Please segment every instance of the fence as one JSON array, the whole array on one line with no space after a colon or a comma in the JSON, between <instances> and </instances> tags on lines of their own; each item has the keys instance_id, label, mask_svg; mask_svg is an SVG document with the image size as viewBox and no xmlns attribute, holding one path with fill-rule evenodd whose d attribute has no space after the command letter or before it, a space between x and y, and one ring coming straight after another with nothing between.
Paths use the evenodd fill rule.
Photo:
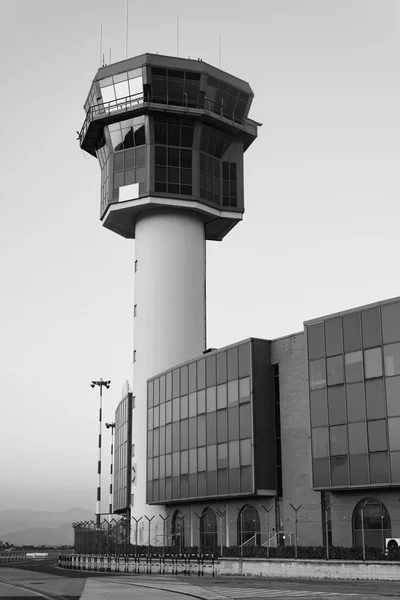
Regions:
<instances>
[{"instance_id":1,"label":"fence","mask_svg":"<svg viewBox=\"0 0 400 600\"><path fill-rule=\"evenodd\" d=\"M12 554L8 553L6 554L0 554L0 565L3 564L15 563L24 562L28 560L30 560L30 558L24 553Z\"/></svg>"},{"instance_id":2,"label":"fence","mask_svg":"<svg viewBox=\"0 0 400 600\"><path fill-rule=\"evenodd\" d=\"M205 576L206 575L215 576L215 560L213 554L146 554L124 555L107 555L71 554L69 555L60 555L58 562L59 567L70 570L83 570L87 571L129 573L187 575Z\"/></svg>"}]
</instances>

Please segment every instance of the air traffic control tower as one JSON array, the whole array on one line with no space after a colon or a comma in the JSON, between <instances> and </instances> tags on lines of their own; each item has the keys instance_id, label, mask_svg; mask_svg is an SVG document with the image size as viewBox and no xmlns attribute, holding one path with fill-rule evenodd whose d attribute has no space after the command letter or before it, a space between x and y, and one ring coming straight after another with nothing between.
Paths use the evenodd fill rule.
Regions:
<instances>
[{"instance_id":1,"label":"air traffic control tower","mask_svg":"<svg viewBox=\"0 0 400 600\"><path fill-rule=\"evenodd\" d=\"M92 83L85 106L86 116L79 138L81 148L99 160L101 171L100 217L103 226L126 238L135 240L134 282L134 321L132 442L134 446L131 514L136 517L158 515L164 509L146 503L147 427L147 380L158 373L202 354L206 349L206 240L220 241L241 221L244 210L244 192L243 154L257 136L257 123L247 118L254 94L247 83L202 61L150 54L144 54L99 69Z\"/></svg>"}]
</instances>

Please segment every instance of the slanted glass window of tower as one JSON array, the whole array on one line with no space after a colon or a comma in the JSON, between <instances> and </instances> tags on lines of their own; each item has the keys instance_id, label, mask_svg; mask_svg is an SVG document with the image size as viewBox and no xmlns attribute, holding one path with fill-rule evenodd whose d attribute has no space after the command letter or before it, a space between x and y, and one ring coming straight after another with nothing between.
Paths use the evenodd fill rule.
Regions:
<instances>
[{"instance_id":1,"label":"slanted glass window of tower","mask_svg":"<svg viewBox=\"0 0 400 600\"><path fill-rule=\"evenodd\" d=\"M204 93L199 92L200 78L200 73L190 72L181 70L152 67L151 72L151 88L149 100L155 103L166 104L181 106L198 107L202 95L204 98Z\"/></svg>"},{"instance_id":2,"label":"slanted glass window of tower","mask_svg":"<svg viewBox=\"0 0 400 600\"><path fill-rule=\"evenodd\" d=\"M239 123L243 121L246 109L249 99L249 95L235 87L213 77L209 77L207 83L206 98L205 105L214 112L219 114L224 117Z\"/></svg>"},{"instance_id":3,"label":"slanted glass window of tower","mask_svg":"<svg viewBox=\"0 0 400 600\"><path fill-rule=\"evenodd\" d=\"M96 154L100 164L101 172L101 214L103 213L109 201L110 163L109 159L110 155L110 151L106 143L104 135L102 135L98 143L96 150Z\"/></svg>"},{"instance_id":4,"label":"slanted glass window of tower","mask_svg":"<svg viewBox=\"0 0 400 600\"><path fill-rule=\"evenodd\" d=\"M213 202L219 205L237 207L238 203L237 198L237 162L229 161L226 155L232 142L226 137L216 134L210 130L203 127L201 132L200 151L200 196L208 201Z\"/></svg>"},{"instance_id":5,"label":"slanted glass window of tower","mask_svg":"<svg viewBox=\"0 0 400 600\"><path fill-rule=\"evenodd\" d=\"M146 166L145 162L146 152L145 116L139 116L109 125L108 130L114 155L113 160L113 200L118 200L120 187L136 183L140 184L146 182Z\"/></svg>"},{"instance_id":6,"label":"slanted glass window of tower","mask_svg":"<svg viewBox=\"0 0 400 600\"><path fill-rule=\"evenodd\" d=\"M169 117L157 116L154 122L155 156L155 192L184 195L192 195L192 149L194 129L194 121L187 119L177 119Z\"/></svg>"},{"instance_id":7,"label":"slanted glass window of tower","mask_svg":"<svg viewBox=\"0 0 400 600\"><path fill-rule=\"evenodd\" d=\"M123 110L128 110L143 103L143 81L141 69L136 69L131 71L108 77L99 81L102 99L102 104L96 108L99 114L104 112L111 113Z\"/></svg>"}]
</instances>

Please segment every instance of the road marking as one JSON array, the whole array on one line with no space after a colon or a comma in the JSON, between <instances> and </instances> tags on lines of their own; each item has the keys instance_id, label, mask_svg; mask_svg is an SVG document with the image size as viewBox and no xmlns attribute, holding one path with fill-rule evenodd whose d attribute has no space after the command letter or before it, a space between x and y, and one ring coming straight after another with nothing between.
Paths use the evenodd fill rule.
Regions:
<instances>
[{"instance_id":1,"label":"road marking","mask_svg":"<svg viewBox=\"0 0 400 600\"><path fill-rule=\"evenodd\" d=\"M281 597L296 598L300 598L305 597L310 598L342 596L359 596L359 594L350 593L345 595L341 592L329 592L305 590L272 589L246 588L233 588L226 586L205 587L201 586L202 589L212 592L217 588L219 594L229 599L237 599L250 597L261 598L277 598Z\"/></svg>"}]
</instances>

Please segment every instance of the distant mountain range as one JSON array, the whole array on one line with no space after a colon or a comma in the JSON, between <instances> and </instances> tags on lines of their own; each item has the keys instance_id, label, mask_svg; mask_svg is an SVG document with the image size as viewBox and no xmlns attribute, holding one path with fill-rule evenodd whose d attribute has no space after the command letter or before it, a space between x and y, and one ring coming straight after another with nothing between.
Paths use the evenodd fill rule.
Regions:
<instances>
[{"instance_id":1,"label":"distant mountain range","mask_svg":"<svg viewBox=\"0 0 400 600\"><path fill-rule=\"evenodd\" d=\"M63 511L5 510L0 511L0 540L18 545L44 545L46 544L53 545L73 544L73 532L72 523L76 521L90 520L94 518L93 512L85 509L77 508L73 508Z\"/></svg>"}]
</instances>

